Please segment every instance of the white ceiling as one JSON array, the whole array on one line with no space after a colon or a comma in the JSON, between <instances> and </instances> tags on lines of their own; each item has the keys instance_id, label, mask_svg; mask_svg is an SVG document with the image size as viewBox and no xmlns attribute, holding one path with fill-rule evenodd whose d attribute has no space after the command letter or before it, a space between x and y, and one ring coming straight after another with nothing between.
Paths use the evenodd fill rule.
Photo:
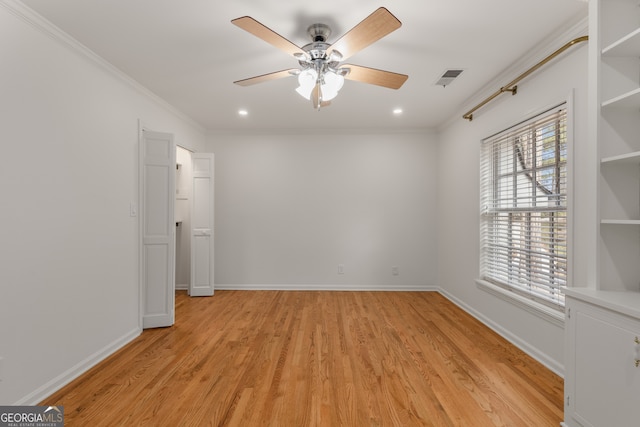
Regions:
<instances>
[{"instance_id":1,"label":"white ceiling","mask_svg":"<svg viewBox=\"0 0 640 427\"><path fill-rule=\"evenodd\" d=\"M289 0L22 0L25 4L207 129L213 130L433 128L459 113L464 103L497 75L552 33L586 15L587 3L581 0L400 0L384 2L367 0L324 0L315 2ZM402 27L350 58L349 63L408 74L409 80L398 91L348 80L332 105L317 111L295 91L297 84L294 76L247 87L235 86L232 81L298 66L295 59L229 22L233 19L247 14L299 46L309 43L306 28L313 23L326 23L333 29L330 44L380 6L384 6L402 22ZM445 88L434 85L445 69L460 68L465 70L453 84ZM398 117L392 114L393 108L402 108L404 113ZM240 117L237 112L242 108L249 111L247 117Z\"/></svg>"}]
</instances>

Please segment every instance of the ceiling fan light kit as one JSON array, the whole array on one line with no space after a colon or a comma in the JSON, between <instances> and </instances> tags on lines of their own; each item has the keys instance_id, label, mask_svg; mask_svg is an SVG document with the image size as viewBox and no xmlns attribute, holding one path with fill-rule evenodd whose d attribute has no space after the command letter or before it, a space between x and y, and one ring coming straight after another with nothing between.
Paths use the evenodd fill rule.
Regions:
<instances>
[{"instance_id":1,"label":"ceiling fan light kit","mask_svg":"<svg viewBox=\"0 0 640 427\"><path fill-rule=\"evenodd\" d=\"M305 69L298 74L298 79L299 87L295 90L307 100L311 100L312 91L320 81L321 100L326 102L331 100L337 96L338 92L342 87L344 83L344 77L331 70L321 71L320 75L315 69L310 67Z\"/></svg>"},{"instance_id":2,"label":"ceiling fan light kit","mask_svg":"<svg viewBox=\"0 0 640 427\"><path fill-rule=\"evenodd\" d=\"M329 105L331 100L335 98L342 87L345 79L358 81L398 90L407 79L407 75L348 64L341 65L340 62L394 31L401 26L400 21L382 6L349 31L333 44L326 43L331 31L327 25L319 23L310 25L307 31L312 41L303 47L299 47L249 16L238 18L230 21L235 25L256 36L291 55L297 60L301 68L279 71L233 82L242 86L247 86L296 74L299 86L296 91L306 99L311 101L314 108L319 110L321 107Z\"/></svg>"}]
</instances>

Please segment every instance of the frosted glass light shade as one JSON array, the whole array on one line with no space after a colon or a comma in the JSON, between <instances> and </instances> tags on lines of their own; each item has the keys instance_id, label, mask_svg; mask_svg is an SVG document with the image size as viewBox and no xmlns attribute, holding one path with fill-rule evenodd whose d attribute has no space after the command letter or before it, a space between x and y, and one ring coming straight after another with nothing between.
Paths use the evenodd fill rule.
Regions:
<instances>
[{"instance_id":1,"label":"frosted glass light shade","mask_svg":"<svg viewBox=\"0 0 640 427\"><path fill-rule=\"evenodd\" d=\"M321 77L321 85L320 89L322 101L329 101L336 97L339 91L342 87L344 83L344 77L332 71L325 71ZM318 81L318 75L316 70L312 68L309 68L302 71L298 74L298 80L299 86L296 90L300 95L309 100L312 92Z\"/></svg>"},{"instance_id":2,"label":"frosted glass light shade","mask_svg":"<svg viewBox=\"0 0 640 427\"><path fill-rule=\"evenodd\" d=\"M339 91L342 87L344 83L344 77L336 74L333 72L326 72L323 76L323 84L321 85L322 99L324 101L329 101L336 97Z\"/></svg>"},{"instance_id":3,"label":"frosted glass light shade","mask_svg":"<svg viewBox=\"0 0 640 427\"><path fill-rule=\"evenodd\" d=\"M299 94L308 100L310 99L311 93L317 81L317 73L315 69L309 68L308 69L301 71L298 76L298 80L299 86L296 90Z\"/></svg>"}]
</instances>

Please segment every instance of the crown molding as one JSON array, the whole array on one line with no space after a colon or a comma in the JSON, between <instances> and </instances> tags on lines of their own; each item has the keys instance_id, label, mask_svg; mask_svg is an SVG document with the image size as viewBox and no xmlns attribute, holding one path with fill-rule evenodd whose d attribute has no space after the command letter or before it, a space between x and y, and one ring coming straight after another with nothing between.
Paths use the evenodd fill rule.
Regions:
<instances>
[{"instance_id":1,"label":"crown molding","mask_svg":"<svg viewBox=\"0 0 640 427\"><path fill-rule=\"evenodd\" d=\"M155 103L180 119L188 123L202 133L205 134L207 129L184 113L100 56L74 38L27 6L19 0L0 0L0 6L4 7L7 11L35 29L61 44L77 54L89 60L109 74L124 83L137 92Z\"/></svg>"},{"instance_id":2,"label":"crown molding","mask_svg":"<svg viewBox=\"0 0 640 427\"><path fill-rule=\"evenodd\" d=\"M466 100L460 107L452 117L436 128L439 133L448 128L457 121L463 120L462 115L491 95L504 85L534 66L542 59L554 52L568 42L574 39L588 34L588 15L581 15L557 31L552 33L543 40L534 48L528 51L502 72ZM536 72L527 78L528 79L535 78ZM572 53L566 52L560 58L565 55ZM558 61L557 57L554 61Z\"/></svg>"},{"instance_id":3,"label":"crown molding","mask_svg":"<svg viewBox=\"0 0 640 427\"><path fill-rule=\"evenodd\" d=\"M435 136L436 132L430 128L382 128L378 129L364 128L348 128L344 129L322 128L308 128L304 129L296 128L253 128L249 129L209 129L206 134L210 137L232 135L242 135L240 136L255 135L261 136L270 135L299 135L303 136L318 135L326 136L331 135L409 135Z\"/></svg>"}]
</instances>

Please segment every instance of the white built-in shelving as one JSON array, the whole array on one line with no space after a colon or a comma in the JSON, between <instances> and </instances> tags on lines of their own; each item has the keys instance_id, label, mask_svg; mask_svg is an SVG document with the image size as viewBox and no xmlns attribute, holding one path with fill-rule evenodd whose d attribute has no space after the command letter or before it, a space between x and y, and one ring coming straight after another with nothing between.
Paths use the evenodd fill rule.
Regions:
<instances>
[{"instance_id":1,"label":"white built-in shelving","mask_svg":"<svg viewBox=\"0 0 640 427\"><path fill-rule=\"evenodd\" d=\"M603 108L611 107L624 108L640 108L640 88L638 88L627 92L613 98L607 100L602 103Z\"/></svg>"},{"instance_id":2,"label":"white built-in shelving","mask_svg":"<svg viewBox=\"0 0 640 427\"><path fill-rule=\"evenodd\" d=\"M637 0L599 0L591 5L592 23L590 43L595 43L599 48L590 52L597 52L590 60L590 69L598 74L590 90L599 96L590 108L598 109L595 139L600 157L600 166L598 198L600 216L599 277L596 283L597 290L640 292L640 211L640 8Z\"/></svg>"},{"instance_id":3,"label":"white built-in shelving","mask_svg":"<svg viewBox=\"0 0 640 427\"><path fill-rule=\"evenodd\" d=\"M639 51L640 53L640 28L636 28L629 33L602 49L602 56L607 57L607 56L614 57L631 57L636 56Z\"/></svg>"},{"instance_id":4,"label":"white built-in shelving","mask_svg":"<svg viewBox=\"0 0 640 427\"><path fill-rule=\"evenodd\" d=\"M640 165L640 151L635 151L637 152L632 152L620 155L602 158L600 162L604 164L611 163L617 163L624 164L628 163L631 164Z\"/></svg>"},{"instance_id":5,"label":"white built-in shelving","mask_svg":"<svg viewBox=\"0 0 640 427\"><path fill-rule=\"evenodd\" d=\"M590 23L590 47L589 70L593 77L590 84L590 143L597 147L600 159L597 191L598 209L598 272L596 280L589 287L568 289L566 295L565 340L565 425L569 427L604 426L630 427L639 425L640 415L640 307L640 3L636 0L591 0L589 5Z\"/></svg>"},{"instance_id":6,"label":"white built-in shelving","mask_svg":"<svg viewBox=\"0 0 640 427\"><path fill-rule=\"evenodd\" d=\"M622 219L602 219L601 224L625 225L640 225L640 220Z\"/></svg>"}]
</instances>

